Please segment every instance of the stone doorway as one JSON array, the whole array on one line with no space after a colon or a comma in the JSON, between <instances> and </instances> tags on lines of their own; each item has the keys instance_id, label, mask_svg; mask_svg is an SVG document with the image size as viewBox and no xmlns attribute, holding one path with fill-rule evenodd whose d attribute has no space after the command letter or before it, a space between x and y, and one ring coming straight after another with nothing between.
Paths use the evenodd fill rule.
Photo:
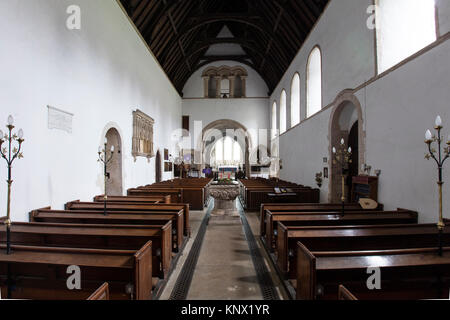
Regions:
<instances>
[{"instance_id":1,"label":"stone doorway","mask_svg":"<svg viewBox=\"0 0 450 320\"><path fill-rule=\"evenodd\" d=\"M107 172L109 172L110 176L106 183L106 194L110 196L118 196L123 195L122 176L122 152L121 154L122 147L121 138L119 133L116 128L112 128L107 131L106 135L107 141L107 150L110 150L113 145L115 150L112 160L108 163L107 168Z\"/></svg>"},{"instance_id":2,"label":"stone doorway","mask_svg":"<svg viewBox=\"0 0 450 320\"><path fill-rule=\"evenodd\" d=\"M161 160L161 154L159 150L158 150L156 155L155 168L155 179L156 183L158 183L162 181L162 170L161 165L162 167Z\"/></svg>"},{"instance_id":3,"label":"stone doorway","mask_svg":"<svg viewBox=\"0 0 450 320\"><path fill-rule=\"evenodd\" d=\"M345 195L348 203L351 198L351 191L352 177L358 175L360 171L360 164L364 162L364 137L362 113L361 107L359 101L354 95L345 92L337 98L335 104L336 106L332 113L330 123L330 165L329 202L340 203L342 195L341 178L342 170L340 165L332 163L333 155L332 148L340 145L341 139L344 139L346 148L352 147L352 162L348 168L348 175L346 179L346 184Z\"/></svg>"}]
</instances>

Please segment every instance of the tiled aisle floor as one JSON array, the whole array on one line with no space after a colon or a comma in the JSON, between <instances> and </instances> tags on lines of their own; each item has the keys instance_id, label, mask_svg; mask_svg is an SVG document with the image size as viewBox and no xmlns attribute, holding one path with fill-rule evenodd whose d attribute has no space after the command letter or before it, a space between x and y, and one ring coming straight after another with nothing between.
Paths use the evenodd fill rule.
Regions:
<instances>
[{"instance_id":1,"label":"tiled aisle floor","mask_svg":"<svg viewBox=\"0 0 450 320\"><path fill-rule=\"evenodd\" d=\"M262 300L262 294L244 233L242 224L239 218L223 220L211 218L206 232L188 295L187 300ZM160 298L162 300L168 299L172 291L177 278L199 229L202 220L207 210L202 211L191 211L191 218L192 236L179 260L178 264ZM254 236L258 239L259 229L258 213L252 212L246 214ZM279 292L280 297L284 297L279 281L273 271L273 281ZM267 269L272 270L259 240L257 243L265 259Z\"/></svg>"}]
</instances>

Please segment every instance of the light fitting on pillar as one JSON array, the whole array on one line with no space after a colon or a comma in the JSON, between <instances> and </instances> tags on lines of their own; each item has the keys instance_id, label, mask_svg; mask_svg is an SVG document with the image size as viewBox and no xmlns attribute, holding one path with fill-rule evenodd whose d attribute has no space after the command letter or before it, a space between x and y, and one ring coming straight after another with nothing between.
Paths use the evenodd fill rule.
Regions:
<instances>
[{"instance_id":1,"label":"light fitting on pillar","mask_svg":"<svg viewBox=\"0 0 450 320\"><path fill-rule=\"evenodd\" d=\"M107 171L107 166L113 158L115 148L111 145L109 157L108 155L107 144L107 138L105 138L104 144L104 148L100 147L98 149L98 162L102 162L104 167L104 215L107 215L107 191L106 189L107 185L107 181L110 177L110 175Z\"/></svg>"},{"instance_id":2,"label":"light fitting on pillar","mask_svg":"<svg viewBox=\"0 0 450 320\"><path fill-rule=\"evenodd\" d=\"M20 159L24 157L21 151L22 143L24 142L23 135L23 131L21 128L18 132L18 135L11 133L14 128L14 118L10 115L7 121L8 134L4 134L0 129L0 153L2 158L6 160L7 164L8 172L8 177L7 182L8 186L7 203L7 214L5 222L7 235L6 251L9 255L11 251L11 242L10 238L11 230L10 203L11 205L11 188L13 180L12 179L12 164L15 159ZM2 144L6 142L7 146L2 148ZM18 145L14 146L15 142Z\"/></svg>"},{"instance_id":3,"label":"light fitting on pillar","mask_svg":"<svg viewBox=\"0 0 450 320\"><path fill-rule=\"evenodd\" d=\"M348 172L348 165L353 162L351 161L352 150L350 146L348 149L345 146L345 142L342 137L340 145L337 150L335 146L332 148L333 154L333 164L339 164L341 167L341 175L342 191L342 195L341 199L342 203L342 217L345 213L345 203L346 199L345 194L345 177Z\"/></svg>"},{"instance_id":4,"label":"light fitting on pillar","mask_svg":"<svg viewBox=\"0 0 450 320\"><path fill-rule=\"evenodd\" d=\"M441 136L442 124L442 120L440 116L437 116L435 123L435 129L437 132L437 136L432 136L431 131L427 129L425 136L425 142L428 147L428 152L425 156L426 160L434 159L437 165L438 169L438 183L437 181L439 192L439 218L437 226L439 233L439 255L442 256L443 252L442 245L442 241L443 231L445 227L445 224L443 220L443 207L442 190L444 182L443 181L443 165L446 160L450 157L450 135L447 142L447 146L442 149L441 145L443 141ZM437 143L437 150L433 147L433 143Z\"/></svg>"}]
</instances>

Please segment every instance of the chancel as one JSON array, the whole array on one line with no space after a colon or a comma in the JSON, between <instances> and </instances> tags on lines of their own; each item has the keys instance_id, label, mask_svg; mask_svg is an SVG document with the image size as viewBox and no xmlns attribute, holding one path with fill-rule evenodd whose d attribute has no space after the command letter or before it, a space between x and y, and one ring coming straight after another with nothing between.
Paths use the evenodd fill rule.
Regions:
<instances>
[{"instance_id":1,"label":"chancel","mask_svg":"<svg viewBox=\"0 0 450 320\"><path fill-rule=\"evenodd\" d=\"M272 315L270 304L261 300L298 300L448 300L450 287L450 245L448 167L450 152L450 63L450 5L444 0L110 0L0 0L0 126L0 240L0 299L25 300L189 300L178 316L208 316L248 314ZM227 309L211 304L196 304L193 300L257 300L248 304L230 304Z\"/></svg>"}]
</instances>

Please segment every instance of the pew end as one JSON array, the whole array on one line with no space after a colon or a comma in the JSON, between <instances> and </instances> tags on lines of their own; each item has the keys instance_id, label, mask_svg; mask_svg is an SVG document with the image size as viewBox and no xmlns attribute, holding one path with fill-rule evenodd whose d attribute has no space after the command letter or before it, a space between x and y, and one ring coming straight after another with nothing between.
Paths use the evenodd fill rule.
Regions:
<instances>
[{"instance_id":1,"label":"pew end","mask_svg":"<svg viewBox=\"0 0 450 320\"><path fill-rule=\"evenodd\" d=\"M97 301L104 300L110 300L109 290L109 286L107 282L106 282L101 286L90 296L89 296L87 300L99 300Z\"/></svg>"},{"instance_id":2,"label":"pew end","mask_svg":"<svg viewBox=\"0 0 450 320\"><path fill-rule=\"evenodd\" d=\"M341 285L339 285L338 294L338 300L343 301L354 301L358 300L345 286Z\"/></svg>"},{"instance_id":3,"label":"pew end","mask_svg":"<svg viewBox=\"0 0 450 320\"><path fill-rule=\"evenodd\" d=\"M135 275L136 279L135 280L136 288L134 288L136 300L151 300L152 294L153 283L152 272L152 242L148 241L134 256L136 269Z\"/></svg>"},{"instance_id":4,"label":"pew end","mask_svg":"<svg viewBox=\"0 0 450 320\"><path fill-rule=\"evenodd\" d=\"M301 242L297 242L297 277L296 300L314 300L316 295L316 258Z\"/></svg>"},{"instance_id":5,"label":"pew end","mask_svg":"<svg viewBox=\"0 0 450 320\"><path fill-rule=\"evenodd\" d=\"M48 207L45 207L33 210L29 212L29 222L35 222L35 218L38 214L39 211L44 210L51 210L51 206L46 206Z\"/></svg>"}]
</instances>

